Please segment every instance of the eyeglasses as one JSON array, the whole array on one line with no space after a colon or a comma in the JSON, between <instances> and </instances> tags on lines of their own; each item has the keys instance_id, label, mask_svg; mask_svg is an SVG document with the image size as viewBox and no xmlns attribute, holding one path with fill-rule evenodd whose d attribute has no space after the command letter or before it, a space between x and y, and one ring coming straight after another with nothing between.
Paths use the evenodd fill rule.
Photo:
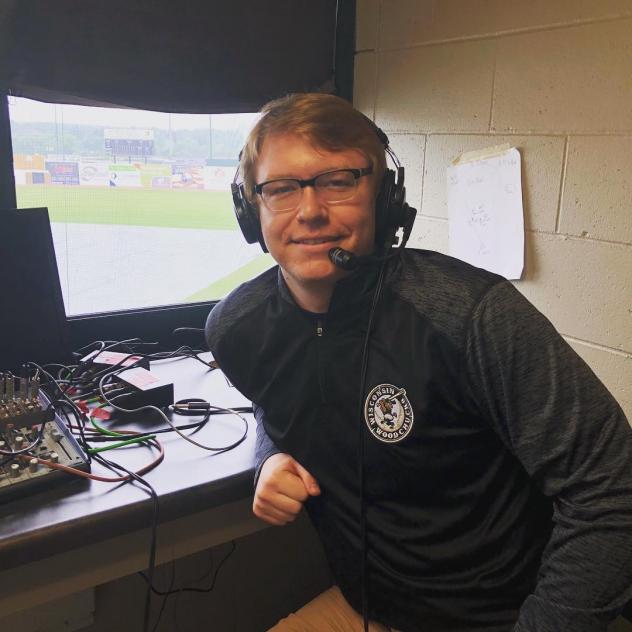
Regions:
<instances>
[{"instance_id":1,"label":"eyeglasses","mask_svg":"<svg viewBox=\"0 0 632 632\"><path fill-rule=\"evenodd\" d=\"M255 185L254 190L256 194L260 195L266 207L273 212L287 212L297 208L302 198L303 190L306 186L313 186L317 196L322 202L332 203L345 201L351 199L357 190L359 177L372 174L373 168L369 167L357 169L342 169L326 172L309 179L302 180L298 179L281 179L269 181Z\"/></svg>"}]
</instances>

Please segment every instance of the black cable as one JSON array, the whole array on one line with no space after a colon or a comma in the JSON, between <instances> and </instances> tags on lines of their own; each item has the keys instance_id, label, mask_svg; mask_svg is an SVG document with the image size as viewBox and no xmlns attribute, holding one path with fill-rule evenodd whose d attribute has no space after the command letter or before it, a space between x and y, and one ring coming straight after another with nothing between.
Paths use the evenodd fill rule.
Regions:
<instances>
[{"instance_id":1,"label":"black cable","mask_svg":"<svg viewBox=\"0 0 632 632\"><path fill-rule=\"evenodd\" d=\"M368 632L369 628L368 597L368 567L367 560L368 550L366 516L366 504L364 496L365 473L364 462L365 455L364 446L364 424L359 423L359 473L361 552L361 597L364 632ZM362 420L364 416L364 405L363 400L369 356L369 345L375 312L381 296L387 260L381 264L378 278L374 292L368 320L366 333L363 344L360 378L359 405L359 414L358 419Z\"/></svg>"},{"instance_id":2,"label":"black cable","mask_svg":"<svg viewBox=\"0 0 632 632\"><path fill-rule=\"evenodd\" d=\"M90 383L94 384L98 378L98 393L103 401L117 410L124 412L131 412L116 405L115 401L117 397L112 397L104 392L105 380L137 366L145 358L167 359L177 357L192 357L212 370L218 365L204 361L197 354L202 352L185 345L173 351L148 354L141 354L130 348L130 355L124 357L115 364L90 374ZM244 424L244 430L240 437L231 444L219 447L202 445L184 435L182 437L197 446L218 453L222 453L236 447L245 440L248 430L248 423L241 415L241 410L226 409L208 404L209 411L200 422L186 426L186 429L194 428L196 433L209 419L211 414L224 413L235 414L241 418ZM79 424L79 430L86 448L88 443L83 433L85 424L84 417L74 402L49 373L45 372L62 396L72 406L77 418L84 422ZM116 342L99 341L96 345L100 347L99 353L119 345L126 345L130 343L147 344L157 344L155 343L140 343L138 338ZM153 409L160 413L171 428L160 429L157 433L174 431L180 434L181 428L172 424L160 410L152 406L147 406L140 409ZM130 364L126 364L131 356L139 356L139 360ZM71 385L82 376L77 376L67 381ZM74 375L79 365L72 370ZM83 363L84 369L89 363ZM129 435L130 440L136 435ZM246 412L252 412L249 407ZM91 453L87 452L90 459ZM143 436L140 432L137 436Z\"/></svg>"},{"instance_id":3,"label":"black cable","mask_svg":"<svg viewBox=\"0 0 632 632\"><path fill-rule=\"evenodd\" d=\"M193 586L177 588L172 590L162 591L158 590L143 572L137 572L144 579L152 593L158 596L168 596L174 594L186 592L209 593L214 589L219 572L224 564L236 549L236 543L233 539L231 542L231 550L221 559L216 568L210 586L206 588L198 588Z\"/></svg>"},{"instance_id":4,"label":"black cable","mask_svg":"<svg viewBox=\"0 0 632 632\"><path fill-rule=\"evenodd\" d=\"M154 578L157 542L157 526L159 518L159 503L156 491L145 479L123 466L108 459L99 453L90 454L88 440L85 434L86 416L69 396L61 383L74 387L79 385L88 387L98 381L101 388L105 379L139 365L141 359L125 367L128 355L117 364L95 371L92 361L80 362L76 366L55 365L67 374L65 380L57 379L41 366L32 362L25 365L34 367L49 380L42 386L42 391L49 387L53 392L47 398L51 407L65 417L68 428L73 432L73 426L67 411L73 412L76 422L74 433L79 432L81 445L87 453L88 461L92 458L108 469L119 474L124 473L130 477L127 482L140 484L151 496L153 505L148 569L148 575L141 574L148 583L144 609L143 624L143 632L149 632L151 609L151 596ZM137 338L121 341L98 341L89 346L96 346L99 353L119 346L129 348L129 355L137 355L144 358L167 359L177 357L192 357L212 370L217 367L203 360L197 355L203 352L183 345L174 351L149 354L138 353L131 345L136 344L158 344L156 343L143 343ZM234 541L231 550L218 564L210 587L203 589L188 587L172 591L174 576L167 593L161 593L164 597L154 629L158 627L169 595L181 592L210 592L214 587L220 569L236 548ZM206 424L212 415L229 413L233 411L208 404L208 409L204 411L203 419L177 428L198 430ZM41 425L37 441L18 451L12 451L3 464L12 461L15 455L30 451L41 439L46 421ZM248 423L244 419L245 430L241 437L231 445L218 448L207 448L219 452L224 452L240 444L247 437ZM106 437L101 435L89 441L120 440L120 437ZM178 411L179 415L199 415L199 411ZM250 412L251 408L241 407L234 413ZM160 430L153 434L173 431L173 427ZM100 388L101 395L106 403L108 399ZM156 444L151 440L142 442L147 445ZM204 400L182 400L183 403ZM92 369L87 375L87 369Z\"/></svg>"},{"instance_id":5,"label":"black cable","mask_svg":"<svg viewBox=\"0 0 632 632\"><path fill-rule=\"evenodd\" d=\"M202 449L220 453L227 451L235 447L244 441L247 435L248 429L248 421L238 412L233 409L226 408L209 405L211 409L222 410L234 414L240 418L244 424L244 432L238 440L227 446L218 447L208 446L196 441L189 436L184 434L174 425L161 408L150 404L131 409L123 408L113 403L105 394L103 389L105 379L110 378L128 369L130 367L122 367L102 376L99 381L99 390L101 398L110 406L119 411L129 413L133 413L145 410L152 410L157 412L169 427L185 440Z\"/></svg>"},{"instance_id":6,"label":"black cable","mask_svg":"<svg viewBox=\"0 0 632 632\"><path fill-rule=\"evenodd\" d=\"M219 573L222 567L235 551L237 546L235 541L233 539L230 544L231 544L231 548L223 558L221 559L216 568L210 586L206 588L188 587L183 588L180 592L208 593L214 590Z\"/></svg>"},{"instance_id":7,"label":"black cable","mask_svg":"<svg viewBox=\"0 0 632 632\"><path fill-rule=\"evenodd\" d=\"M172 589L175 582L175 558L171 564L171 577L169 587L167 593L163 598L159 612L156 621L152 630L152 632L157 632L160 622Z\"/></svg>"},{"instance_id":8,"label":"black cable","mask_svg":"<svg viewBox=\"0 0 632 632\"><path fill-rule=\"evenodd\" d=\"M106 458L101 454L95 453L92 457L110 470L126 473L130 478L130 484L134 481L146 488L152 498L153 506L149 560L149 578L153 580L156 552L156 530L159 512L158 498L154 488L138 474ZM74 413L78 422L84 449L88 447L88 443L83 432L85 421L83 414L59 385L53 376L44 369L35 363L31 362L29 364L36 367L40 371L49 379L62 396L58 403L68 406ZM148 589L146 594L143 631L149 632L149 620L151 600L151 593ZM66 412L62 409L63 413L71 426ZM146 444L158 444L147 439ZM90 451L86 450L89 460L91 456Z\"/></svg>"},{"instance_id":9,"label":"black cable","mask_svg":"<svg viewBox=\"0 0 632 632\"><path fill-rule=\"evenodd\" d=\"M204 360L198 356L205 351L202 350L194 349L187 345L184 345L172 352L158 352L147 356L151 359L167 359L177 357L188 357L196 360L212 370L219 367L214 360L208 361ZM180 356L175 355L181 352Z\"/></svg>"},{"instance_id":10,"label":"black cable","mask_svg":"<svg viewBox=\"0 0 632 632\"><path fill-rule=\"evenodd\" d=\"M230 412L222 410L208 410L202 420L189 424L174 426L179 430L185 430L194 429L194 433L202 429L209 420L211 416L222 414L230 414ZM165 433L174 432L173 428L170 427L142 433L125 433L125 439L132 439L150 434L155 435ZM229 445L217 448L209 448L219 454L232 449L244 441L247 435L247 426L245 431L236 441ZM107 442L116 442L121 440L121 436L96 435L90 438L90 442L94 443ZM251 407L240 407L232 410L236 412L252 412ZM187 416L199 415L199 412L195 413L186 413Z\"/></svg>"},{"instance_id":11,"label":"black cable","mask_svg":"<svg viewBox=\"0 0 632 632\"><path fill-rule=\"evenodd\" d=\"M101 345L100 350L102 350L106 343L106 341L96 341L89 343L78 349L73 353L78 354L82 352L83 352L94 345Z\"/></svg>"},{"instance_id":12,"label":"black cable","mask_svg":"<svg viewBox=\"0 0 632 632\"><path fill-rule=\"evenodd\" d=\"M80 415L78 415L75 408L70 408L75 418L79 432L80 444L84 451L88 463L91 463L92 457L89 444L85 434L85 419ZM72 424L65 409L63 407L58 409L58 412L65 417L68 429L72 432ZM62 406L68 403L64 400L56 400L53 404L58 404Z\"/></svg>"},{"instance_id":13,"label":"black cable","mask_svg":"<svg viewBox=\"0 0 632 632\"><path fill-rule=\"evenodd\" d=\"M44 412L44 417L42 421L36 438L27 446L18 450L9 449L9 450L0 449L0 454L9 457L9 460L13 460L15 456L27 453L40 444L43 438L44 430L46 423L52 419L45 413L52 410L54 415L54 407L50 404Z\"/></svg>"},{"instance_id":14,"label":"black cable","mask_svg":"<svg viewBox=\"0 0 632 632\"><path fill-rule=\"evenodd\" d=\"M42 365L44 368L49 367L60 367L66 369L70 368L66 365L59 363L47 363Z\"/></svg>"},{"instance_id":15,"label":"black cable","mask_svg":"<svg viewBox=\"0 0 632 632\"><path fill-rule=\"evenodd\" d=\"M139 475L121 465L109 460L100 454L94 454L93 458L109 469L119 473L124 472L131 477L129 482L136 482L145 487L152 497L153 505L151 536L149 559L149 577L153 578L155 565L156 549L156 528L159 512L158 497L153 487ZM60 406L59 412L65 416L69 429L71 424L64 406L69 408L75 416L80 433L82 446L85 450L89 460L91 455L88 449L88 443L84 433L85 421L84 416L75 404L68 396L51 374L40 366L32 362L28 363L50 379L45 385L52 384L63 398L54 402ZM151 600L151 592L147 591L145 603L144 624L143 630L149 632L149 619ZM14 452L18 454L30 449L40 441L47 418L41 424L38 440L23 450ZM49 399L49 403L52 408L53 404ZM146 444L153 443L147 440Z\"/></svg>"},{"instance_id":16,"label":"black cable","mask_svg":"<svg viewBox=\"0 0 632 632\"><path fill-rule=\"evenodd\" d=\"M66 367L60 365L68 371L66 380L70 386L83 387L89 387L96 384L99 378L116 368L124 366L131 356L138 356L143 359L156 360L185 357L189 357L201 363L206 367L212 370L218 367L216 362L203 360L199 355L205 352L200 349L194 349L188 345L183 345L172 351L162 351L151 353L145 353L138 350L137 346L153 346L159 344L155 342L144 342L138 338L132 338L121 341L98 341L82 348L84 350L94 345L98 348L93 350L94 356L72 367ZM93 359L101 353L114 349L120 346L127 350L128 355L114 365L107 365L100 368L98 364L93 363ZM130 364L125 368L133 368L137 364Z\"/></svg>"},{"instance_id":17,"label":"black cable","mask_svg":"<svg viewBox=\"0 0 632 632\"><path fill-rule=\"evenodd\" d=\"M118 362L112 365L105 365L100 369L91 374L91 383L96 384L100 378L117 369L121 370L118 372L138 367L142 361L146 356L140 353L132 351L119 360ZM139 359L131 363L128 361L133 357L138 357Z\"/></svg>"},{"instance_id":18,"label":"black cable","mask_svg":"<svg viewBox=\"0 0 632 632\"><path fill-rule=\"evenodd\" d=\"M84 390L91 394L90 388L98 383L101 396L108 403L115 399L108 400L102 389L103 382L108 378L138 365L144 358L160 360L181 357L193 358L212 370L218 366L214 363L209 363L198 356L204 352L185 345L173 351L156 352L151 354L138 353L134 345L153 345L159 343L143 343L138 337L123 341L98 341L80 349L77 353L94 346L99 353L118 347L129 349L129 354L116 364L97 369L91 359L74 365L50 364L50 368L59 367L57 379L46 369L34 362L25 363L25 367L33 367L48 380L41 384L41 392L51 409L64 417L68 428L74 434L79 433L80 443L85 451L89 463L93 458L106 468L120 475L125 472L129 477L128 483L141 485L152 498L152 517L148 569L147 575L140 573L148 584L144 607L143 630L149 632L152 591L164 597L153 630L157 630L169 595L184 592L209 592L214 589L219 571L236 548L236 544L232 541L232 548L217 566L209 588L184 587L173 591L174 573L167 591L157 591L153 584L154 580L157 544L157 526L159 518L159 501L155 489L141 476L121 465L104 457L101 453L90 453L90 445L85 433L87 417L69 396L68 388L80 388L83 397L87 397ZM245 426L243 434L232 444L218 448L206 447L219 453L232 449L244 441L248 431L248 423L239 413L252 411L252 407L242 407L232 410L214 406L204 400L190 399L179 403L202 402L209 407L203 411L203 418L193 423L159 430L152 434L184 429L198 431L206 424L213 415L230 413L239 415ZM49 420L47 416L42 422L36 440L24 448L7 452L0 450L0 454L8 455L0 464L4 465L14 460L16 455L27 453L42 440L45 424ZM89 438L91 442L108 441L119 441L120 437L99 436ZM200 416L200 410L175 412L184 416ZM126 366L130 356L141 356L139 360ZM155 441L148 439L142 444L157 445ZM71 422L69 412L75 417L76 425ZM143 435L126 435L130 438ZM63 371L65 379L61 379Z\"/></svg>"},{"instance_id":19,"label":"black cable","mask_svg":"<svg viewBox=\"0 0 632 632\"><path fill-rule=\"evenodd\" d=\"M186 345L170 352L160 352L152 354L141 354L130 348L130 354L124 357L116 364L107 366L100 370L90 375L90 383L95 383L99 377L98 391L103 400L108 404L120 410L115 403L116 398L105 394L103 390L103 383L105 379L135 367L144 359L155 357L159 359L166 359L176 357L191 357L197 360L212 370L217 367L197 357L199 352ZM197 433L209 420L211 415L229 413L238 414L244 423L244 431L238 439L229 445L218 447L204 446L204 448L217 453L222 453L236 447L245 440L248 430L248 423L239 413L244 412L251 412L251 408L246 407L230 410L208 404L208 409L202 420L193 424L189 424L161 429L152 434L192 429ZM47 371L35 363L31 362L24 366L32 365L42 372L50 380L46 384L52 383L62 399L56 400L56 404L66 405L70 407L78 422L78 427L82 445L86 451L89 464L92 458L85 432L86 418L84 414L61 386L61 380L56 379ZM99 353L108 350L120 345L139 344L158 344L156 343L144 343L138 338L133 338L121 341L98 341L92 344L97 346ZM139 360L131 364L126 364L131 356L141 356ZM81 379L81 375L65 381L70 385ZM73 370L72 376L81 365L77 365ZM128 437L143 436L143 432ZM183 402L204 400L191 400L180 400ZM33 446L28 446L25 451L31 450ZM82 367L90 366L87 361ZM186 414L181 411L175 411L180 414Z\"/></svg>"},{"instance_id":20,"label":"black cable","mask_svg":"<svg viewBox=\"0 0 632 632\"><path fill-rule=\"evenodd\" d=\"M55 378L51 374L36 363L32 362L27 362L25 366L31 365L48 377L61 396L61 400L57 400L58 402L62 402L70 407L76 417L80 421L79 425L82 438L85 442L85 437L83 434L84 418L83 414L80 410L60 386ZM41 385L41 388L46 398L50 400L45 390L45 385ZM89 452L86 455L89 464L91 462L91 456Z\"/></svg>"},{"instance_id":21,"label":"black cable","mask_svg":"<svg viewBox=\"0 0 632 632\"><path fill-rule=\"evenodd\" d=\"M157 493L150 483L134 472L119 464L109 460L101 454L95 454L93 458L113 471L119 470L119 473L124 472L131 477L128 483L136 482L145 487L152 499L153 506L150 543L148 570L148 580L150 585L153 583L155 568L157 541L157 525L159 518L159 503ZM149 587L146 592L143 620L143 632L149 632L149 626L151 603L151 591ZM148 439L147 444L154 442Z\"/></svg>"},{"instance_id":22,"label":"black cable","mask_svg":"<svg viewBox=\"0 0 632 632\"><path fill-rule=\"evenodd\" d=\"M73 370L72 374L67 378L70 382L73 374L80 366L91 366L93 363L93 358L105 351L110 350L117 346L135 342L142 343L141 338L133 338L120 341L97 341L97 343L91 343L93 344L102 345L96 354L84 362L79 362ZM156 343L143 343L146 344L158 344ZM130 355L134 355L132 352Z\"/></svg>"}]
</instances>

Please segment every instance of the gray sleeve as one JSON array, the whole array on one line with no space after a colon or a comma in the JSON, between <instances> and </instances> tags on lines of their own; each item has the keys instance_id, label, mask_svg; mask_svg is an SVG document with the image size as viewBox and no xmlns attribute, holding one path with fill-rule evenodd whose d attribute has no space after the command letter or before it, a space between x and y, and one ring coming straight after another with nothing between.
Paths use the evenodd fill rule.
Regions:
<instances>
[{"instance_id":1,"label":"gray sleeve","mask_svg":"<svg viewBox=\"0 0 632 632\"><path fill-rule=\"evenodd\" d=\"M489 290L473 310L466 339L466 370L472 397L481 414L489 420L509 450L516 456L536 485L554 502L554 528L543 558L536 588L523 604L515 630L521 632L602 632L632 597L632 431L619 405L590 369L537 310L510 283L499 283Z\"/></svg>"},{"instance_id":2,"label":"gray sleeve","mask_svg":"<svg viewBox=\"0 0 632 632\"><path fill-rule=\"evenodd\" d=\"M272 441L266 432L263 421L264 419L264 412L261 407L253 403L253 411L256 422L255 468L254 486L256 488L261 468L266 460L271 456L280 452L280 451Z\"/></svg>"}]
</instances>

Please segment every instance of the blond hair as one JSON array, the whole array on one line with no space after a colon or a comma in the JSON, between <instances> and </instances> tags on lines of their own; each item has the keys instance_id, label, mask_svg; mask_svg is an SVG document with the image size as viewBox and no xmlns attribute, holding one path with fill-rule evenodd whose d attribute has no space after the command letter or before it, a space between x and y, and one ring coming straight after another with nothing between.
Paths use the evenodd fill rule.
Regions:
<instances>
[{"instance_id":1,"label":"blond hair","mask_svg":"<svg viewBox=\"0 0 632 632\"><path fill-rule=\"evenodd\" d=\"M254 191L257 160L266 137L276 134L296 134L304 137L316 148L334 152L352 149L358 150L365 154L372 164L375 182L380 183L386 168L385 146L378 136L376 126L364 115L357 110L347 101L334 95L317 93L301 93L289 95L269 102L261 110L262 115L249 134L240 157L240 171L243 179L246 196L251 203L256 204Z\"/></svg>"}]
</instances>

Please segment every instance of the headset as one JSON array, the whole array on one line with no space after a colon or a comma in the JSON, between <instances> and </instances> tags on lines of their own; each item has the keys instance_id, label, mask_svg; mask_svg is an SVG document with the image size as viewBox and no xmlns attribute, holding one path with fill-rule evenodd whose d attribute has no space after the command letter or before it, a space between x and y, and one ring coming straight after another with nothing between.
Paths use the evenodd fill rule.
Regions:
<instances>
[{"instance_id":1,"label":"headset","mask_svg":"<svg viewBox=\"0 0 632 632\"><path fill-rule=\"evenodd\" d=\"M386 168L376 200L375 235L376 254L386 253L397 239L397 233L401 228L403 232L398 246L403 247L408 240L417 211L406 204L406 193L404 183L404 168L391 148L386 134L370 119L363 115L374 130L388 155L394 163L396 171ZM262 233L258 210L248 199L245 193L244 184L237 182L239 171L238 166L231 188L235 215L241 231L248 244L259 243L264 252L268 252Z\"/></svg>"}]
</instances>

